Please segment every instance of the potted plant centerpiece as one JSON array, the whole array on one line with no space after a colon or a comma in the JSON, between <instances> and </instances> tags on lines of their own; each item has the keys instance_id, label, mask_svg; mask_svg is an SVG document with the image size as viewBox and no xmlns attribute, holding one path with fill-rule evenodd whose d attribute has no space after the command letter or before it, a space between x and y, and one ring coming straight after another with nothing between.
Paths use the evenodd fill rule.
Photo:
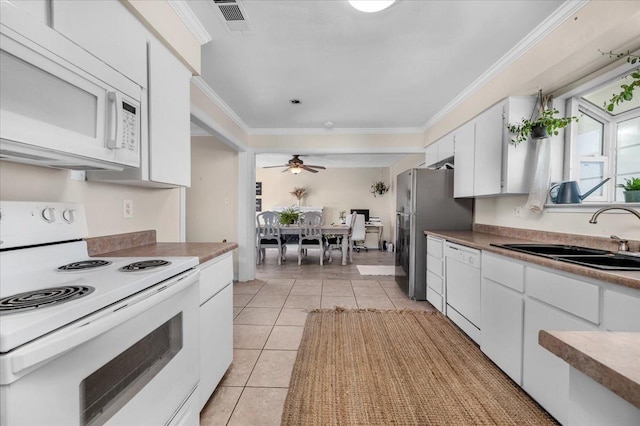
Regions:
<instances>
[{"instance_id":1,"label":"potted plant centerpiece","mask_svg":"<svg viewBox=\"0 0 640 426\"><path fill-rule=\"evenodd\" d=\"M622 187L624 190L625 202L630 203L640 203L640 178L633 177L629 179L624 178L625 182L626 183L617 185L618 187Z\"/></svg>"},{"instance_id":2,"label":"potted plant centerpiece","mask_svg":"<svg viewBox=\"0 0 640 426\"><path fill-rule=\"evenodd\" d=\"M541 139L560 134L559 130L567 126L573 121L578 121L578 117L573 116L567 117L558 117L559 112L556 108L550 109L548 106L552 98L551 96L543 96L541 91L539 91L538 98L536 105L538 105L538 114L536 119L533 119L533 113L531 119L523 119L521 123L513 124L507 124L508 131L516 136L510 141L515 145L527 141L530 137L533 139Z\"/></svg>"},{"instance_id":3,"label":"potted plant centerpiece","mask_svg":"<svg viewBox=\"0 0 640 426\"><path fill-rule=\"evenodd\" d=\"M378 182L374 182L371 186L370 191L374 196L375 197L379 195L381 196L385 193L388 192L389 188L383 181L376 181Z\"/></svg>"},{"instance_id":4,"label":"potted plant centerpiece","mask_svg":"<svg viewBox=\"0 0 640 426\"><path fill-rule=\"evenodd\" d=\"M282 210L280 213L280 225L288 225L295 224L299 219L300 214L299 213L295 206L291 206Z\"/></svg>"}]
</instances>

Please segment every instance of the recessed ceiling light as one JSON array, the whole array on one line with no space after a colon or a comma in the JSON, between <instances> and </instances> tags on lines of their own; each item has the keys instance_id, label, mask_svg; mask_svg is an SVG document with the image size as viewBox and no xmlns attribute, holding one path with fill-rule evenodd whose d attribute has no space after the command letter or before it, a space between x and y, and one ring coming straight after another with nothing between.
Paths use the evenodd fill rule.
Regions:
<instances>
[{"instance_id":1,"label":"recessed ceiling light","mask_svg":"<svg viewBox=\"0 0 640 426\"><path fill-rule=\"evenodd\" d=\"M334 122L330 121L325 121L327 122L323 122L325 123L323 124L326 129L332 129L334 126Z\"/></svg>"},{"instance_id":2,"label":"recessed ceiling light","mask_svg":"<svg viewBox=\"0 0 640 426\"><path fill-rule=\"evenodd\" d=\"M301 103L302 102L298 99L291 99L288 101L292 104L296 105Z\"/></svg>"},{"instance_id":3,"label":"recessed ceiling light","mask_svg":"<svg viewBox=\"0 0 640 426\"><path fill-rule=\"evenodd\" d=\"M385 9L392 5L396 0L348 0L352 7L360 11L370 13L377 12Z\"/></svg>"}]
</instances>

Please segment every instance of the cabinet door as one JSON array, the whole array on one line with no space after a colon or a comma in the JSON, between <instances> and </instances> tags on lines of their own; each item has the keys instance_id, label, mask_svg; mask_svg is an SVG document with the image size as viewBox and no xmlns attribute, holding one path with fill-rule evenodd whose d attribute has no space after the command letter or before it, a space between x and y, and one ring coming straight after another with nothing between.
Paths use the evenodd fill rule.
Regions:
<instances>
[{"instance_id":1,"label":"cabinet door","mask_svg":"<svg viewBox=\"0 0 640 426\"><path fill-rule=\"evenodd\" d=\"M523 370L522 383L524 390L528 393L562 424L567 424L569 411L569 374L570 368L568 364L538 344L538 335L540 330L595 331L596 327L585 321L552 307L529 298L525 303Z\"/></svg>"},{"instance_id":2,"label":"cabinet door","mask_svg":"<svg viewBox=\"0 0 640 426\"><path fill-rule=\"evenodd\" d=\"M472 197L474 194L474 157L475 135L475 125L473 121L467 123L459 128L455 131L454 148L455 167L454 170L454 197Z\"/></svg>"},{"instance_id":3,"label":"cabinet door","mask_svg":"<svg viewBox=\"0 0 640 426\"><path fill-rule=\"evenodd\" d=\"M149 176L151 181L190 187L190 72L173 54L158 41L154 39L149 42Z\"/></svg>"},{"instance_id":4,"label":"cabinet door","mask_svg":"<svg viewBox=\"0 0 640 426\"><path fill-rule=\"evenodd\" d=\"M233 360L233 286L231 283L200 307L200 354L199 411L204 406Z\"/></svg>"},{"instance_id":5,"label":"cabinet door","mask_svg":"<svg viewBox=\"0 0 640 426\"><path fill-rule=\"evenodd\" d=\"M454 156L454 132L448 134L442 138L438 142L438 161L441 161L447 158Z\"/></svg>"},{"instance_id":6,"label":"cabinet door","mask_svg":"<svg viewBox=\"0 0 640 426\"><path fill-rule=\"evenodd\" d=\"M477 117L475 121L475 141L474 174L474 195L479 196L501 194L503 135L503 103L499 103L484 112Z\"/></svg>"},{"instance_id":7,"label":"cabinet door","mask_svg":"<svg viewBox=\"0 0 640 426\"><path fill-rule=\"evenodd\" d=\"M146 30L134 15L130 13L120 1L87 1L65 0L51 0L53 28L138 84L143 87L147 86L146 50L147 34Z\"/></svg>"},{"instance_id":8,"label":"cabinet door","mask_svg":"<svg viewBox=\"0 0 640 426\"><path fill-rule=\"evenodd\" d=\"M640 290L632 289L620 289L626 290L627 294L616 291L607 290L604 292L603 321L604 328L609 331L632 332L640 332Z\"/></svg>"},{"instance_id":9,"label":"cabinet door","mask_svg":"<svg viewBox=\"0 0 640 426\"><path fill-rule=\"evenodd\" d=\"M480 327L482 331L481 338L481 350L499 367L517 383L521 386L523 328L524 314L524 302L522 294L505 287L483 277L481 289L481 316Z\"/></svg>"},{"instance_id":10,"label":"cabinet door","mask_svg":"<svg viewBox=\"0 0 640 426\"><path fill-rule=\"evenodd\" d=\"M437 142L426 147L425 152L425 166L429 166L437 162L438 160L438 147Z\"/></svg>"}]
</instances>

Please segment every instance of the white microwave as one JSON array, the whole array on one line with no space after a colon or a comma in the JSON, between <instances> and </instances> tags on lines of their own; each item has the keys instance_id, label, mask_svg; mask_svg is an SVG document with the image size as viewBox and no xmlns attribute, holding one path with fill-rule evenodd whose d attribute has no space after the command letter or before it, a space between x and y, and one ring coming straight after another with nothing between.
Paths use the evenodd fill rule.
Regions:
<instances>
[{"instance_id":1,"label":"white microwave","mask_svg":"<svg viewBox=\"0 0 640 426\"><path fill-rule=\"evenodd\" d=\"M139 167L142 120L141 101L143 97L143 88L47 26L42 24L6 2L2 2L0 26L0 159L32 164L76 170L122 170L126 167Z\"/></svg>"}]
</instances>

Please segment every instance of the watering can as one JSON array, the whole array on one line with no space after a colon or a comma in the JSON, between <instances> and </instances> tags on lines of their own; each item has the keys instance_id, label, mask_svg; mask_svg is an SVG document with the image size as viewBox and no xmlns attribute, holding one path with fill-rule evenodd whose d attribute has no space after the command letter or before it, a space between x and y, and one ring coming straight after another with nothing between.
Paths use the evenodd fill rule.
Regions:
<instances>
[{"instance_id":1,"label":"watering can","mask_svg":"<svg viewBox=\"0 0 640 426\"><path fill-rule=\"evenodd\" d=\"M553 203L560 204L576 204L581 203L583 199L584 199L611 179L607 178L599 183L584 194L580 195L580 189L577 181L567 181L556 183L550 187L549 194Z\"/></svg>"}]
</instances>

